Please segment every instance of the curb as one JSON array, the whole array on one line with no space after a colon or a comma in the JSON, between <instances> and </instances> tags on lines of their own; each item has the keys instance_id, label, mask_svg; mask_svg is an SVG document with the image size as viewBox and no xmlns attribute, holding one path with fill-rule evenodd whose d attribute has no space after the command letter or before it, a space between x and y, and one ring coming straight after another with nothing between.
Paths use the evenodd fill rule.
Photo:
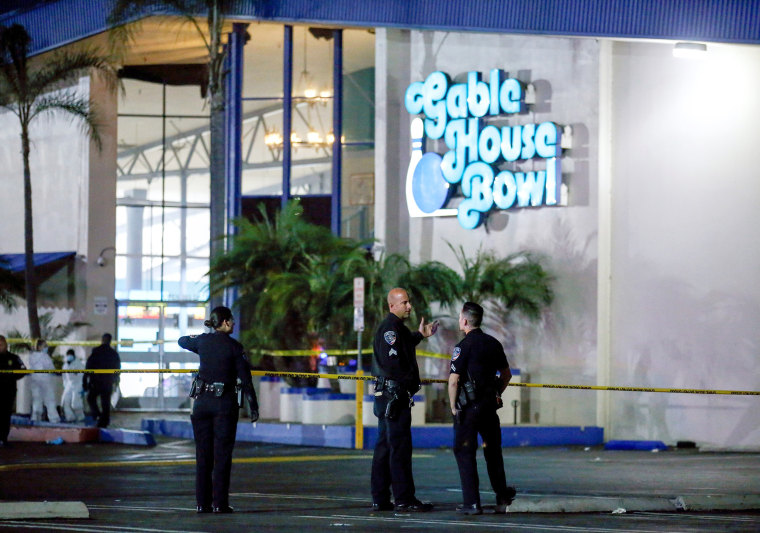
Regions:
<instances>
[{"instance_id":1,"label":"curb","mask_svg":"<svg viewBox=\"0 0 760 533\"><path fill-rule=\"evenodd\" d=\"M86 519L90 518L89 511L83 502L30 502L0 502L0 519L4 520L17 519L42 519L57 518L80 519Z\"/></svg>"},{"instance_id":2,"label":"curb","mask_svg":"<svg viewBox=\"0 0 760 533\"><path fill-rule=\"evenodd\" d=\"M673 498L659 497L607 497L585 496L559 496L555 497L523 495L519 495L509 508L509 513L586 513L593 512L602 513L653 512L743 510L760 510L760 495L719 495L677 496Z\"/></svg>"}]
</instances>

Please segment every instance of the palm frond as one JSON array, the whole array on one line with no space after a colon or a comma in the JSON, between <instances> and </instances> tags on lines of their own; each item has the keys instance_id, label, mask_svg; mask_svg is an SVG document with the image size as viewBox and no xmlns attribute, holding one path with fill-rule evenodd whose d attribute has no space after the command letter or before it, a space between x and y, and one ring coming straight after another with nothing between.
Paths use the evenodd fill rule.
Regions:
<instances>
[{"instance_id":1,"label":"palm frond","mask_svg":"<svg viewBox=\"0 0 760 533\"><path fill-rule=\"evenodd\" d=\"M83 75L94 73L105 82L108 89L113 90L119 87L119 81L115 64L112 57L101 54L90 48L84 48L71 51L61 51L54 54L52 58L37 70L31 72L29 83L29 93L35 95L41 95L62 87L69 86L74 83Z\"/></svg>"},{"instance_id":2,"label":"palm frond","mask_svg":"<svg viewBox=\"0 0 760 533\"><path fill-rule=\"evenodd\" d=\"M0 63L4 76L13 90L15 96L23 95L26 91L28 72L28 50L31 39L24 27L18 24L14 24L9 27L0 26Z\"/></svg>"},{"instance_id":3,"label":"palm frond","mask_svg":"<svg viewBox=\"0 0 760 533\"><path fill-rule=\"evenodd\" d=\"M31 111L30 120L42 115L61 111L72 120L79 119L81 125L86 134L95 142L99 150L102 146L100 132L101 124L90 105L89 99L80 96L69 91L65 92L51 94L37 98Z\"/></svg>"}]
</instances>

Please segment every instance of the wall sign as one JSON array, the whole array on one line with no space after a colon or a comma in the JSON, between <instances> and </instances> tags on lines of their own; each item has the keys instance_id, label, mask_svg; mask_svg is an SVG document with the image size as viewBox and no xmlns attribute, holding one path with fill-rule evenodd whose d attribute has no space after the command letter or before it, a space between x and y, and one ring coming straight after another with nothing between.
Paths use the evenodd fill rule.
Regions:
<instances>
[{"instance_id":1,"label":"wall sign","mask_svg":"<svg viewBox=\"0 0 760 533\"><path fill-rule=\"evenodd\" d=\"M411 115L424 115L424 119L415 116L411 124L412 155L406 181L406 197L410 216L456 216L464 229L473 229L479 226L488 212L493 208L552 206L559 204L561 185L562 128L553 122L497 127L486 123L485 118L519 113L525 109L525 87L519 80L507 77L501 69L494 69L489 72L487 81L483 81L479 72L467 72L467 83L452 84L448 75L438 71L430 74L425 80L411 83L405 92L405 107ZM496 166L505 163L532 159L545 160L544 169L526 172L499 170ZM425 151L425 137L443 140L450 150L443 155ZM455 208L446 208L457 184L465 199Z\"/></svg>"}]
</instances>

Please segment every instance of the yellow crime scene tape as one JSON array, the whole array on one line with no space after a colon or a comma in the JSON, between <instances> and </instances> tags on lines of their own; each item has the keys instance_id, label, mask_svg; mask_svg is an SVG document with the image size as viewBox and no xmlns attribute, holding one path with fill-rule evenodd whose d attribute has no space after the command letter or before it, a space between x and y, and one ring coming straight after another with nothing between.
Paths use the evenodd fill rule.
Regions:
<instances>
[{"instance_id":1,"label":"yellow crime scene tape","mask_svg":"<svg viewBox=\"0 0 760 533\"><path fill-rule=\"evenodd\" d=\"M256 350L251 353L258 355L268 355L282 357L316 356L324 354L331 356L352 355L358 355L358 349L334 350L320 350L308 349L306 350ZM115 346L132 347L137 344L149 344L155 346L163 344L176 344L177 340L143 340L123 339L117 342L110 343ZM48 346L54 347L59 346L98 346L102 343L96 340L86 341L72 341L61 340L57 341L47 341ZM450 359L451 355L421 350L417 350L417 355L427 357L443 359ZM27 344L31 345L35 344L37 339L15 338L10 338L6 340L10 345L17 344Z\"/></svg>"},{"instance_id":2,"label":"yellow crime scene tape","mask_svg":"<svg viewBox=\"0 0 760 533\"><path fill-rule=\"evenodd\" d=\"M526 383L510 383L509 387L523 387L607 391L630 392L641 392L691 394L745 396L760 396L760 391L738 390L722 390L675 388L630 387L591 385L577 385ZM121 374L140 373L168 373L172 374L181 373L195 373L198 369L156 369L122 369L118 370L106 369L74 370L0 370L0 374L65 373L89 373L98 374L117 373ZM374 380L375 376L359 374L335 374L300 372L287 372L254 370L250 373L255 376L302 378L319 378L364 381ZM422 384L449 383L447 379L421 379Z\"/></svg>"}]
</instances>

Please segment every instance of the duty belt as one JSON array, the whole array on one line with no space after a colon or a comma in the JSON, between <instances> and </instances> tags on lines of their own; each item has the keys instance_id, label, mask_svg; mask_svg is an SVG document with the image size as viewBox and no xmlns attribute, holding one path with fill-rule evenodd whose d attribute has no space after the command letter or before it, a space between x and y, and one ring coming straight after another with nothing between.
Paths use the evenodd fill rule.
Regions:
<instances>
[{"instance_id":1,"label":"duty belt","mask_svg":"<svg viewBox=\"0 0 760 533\"><path fill-rule=\"evenodd\" d=\"M376 378L376 395L380 395L378 393L386 392L390 394L400 391L408 392L405 386L399 381L387 378L381 376Z\"/></svg>"},{"instance_id":2,"label":"duty belt","mask_svg":"<svg viewBox=\"0 0 760 533\"><path fill-rule=\"evenodd\" d=\"M228 386L223 382L206 382L197 377L197 391L200 393L210 393L216 396L222 396L226 390L231 390L234 388L232 386Z\"/></svg>"}]
</instances>

